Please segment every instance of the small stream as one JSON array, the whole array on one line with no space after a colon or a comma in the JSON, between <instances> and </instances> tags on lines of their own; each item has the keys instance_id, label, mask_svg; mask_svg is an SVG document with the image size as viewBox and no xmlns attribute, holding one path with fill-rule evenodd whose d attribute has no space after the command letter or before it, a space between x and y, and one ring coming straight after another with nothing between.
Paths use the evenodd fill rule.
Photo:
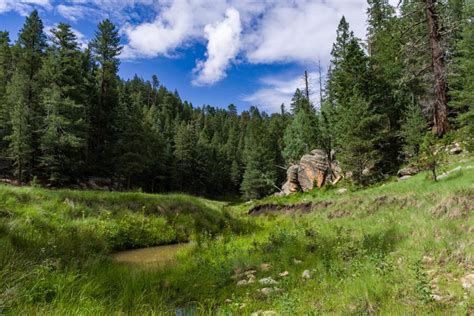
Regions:
<instances>
[{"instance_id":1,"label":"small stream","mask_svg":"<svg viewBox=\"0 0 474 316\"><path fill-rule=\"evenodd\" d=\"M175 264L176 255L179 250L184 249L191 245L188 243L184 243L180 244L176 244L157 246L153 247L129 250L121 251L116 253L112 255L114 259L118 262L123 263L127 263L145 265L155 265L162 266L171 264Z\"/></svg>"}]
</instances>

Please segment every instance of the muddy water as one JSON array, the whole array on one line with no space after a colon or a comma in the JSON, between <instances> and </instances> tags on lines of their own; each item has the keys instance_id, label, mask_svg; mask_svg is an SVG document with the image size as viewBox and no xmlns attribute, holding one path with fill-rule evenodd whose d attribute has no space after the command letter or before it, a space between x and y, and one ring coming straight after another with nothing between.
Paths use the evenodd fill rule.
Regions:
<instances>
[{"instance_id":1,"label":"muddy water","mask_svg":"<svg viewBox=\"0 0 474 316\"><path fill-rule=\"evenodd\" d=\"M173 264L175 263L176 255L179 250L184 249L191 245L183 243L184 244L180 244L166 245L146 248L122 251L117 253L113 254L113 258L118 262L145 265L156 265L163 266Z\"/></svg>"}]
</instances>

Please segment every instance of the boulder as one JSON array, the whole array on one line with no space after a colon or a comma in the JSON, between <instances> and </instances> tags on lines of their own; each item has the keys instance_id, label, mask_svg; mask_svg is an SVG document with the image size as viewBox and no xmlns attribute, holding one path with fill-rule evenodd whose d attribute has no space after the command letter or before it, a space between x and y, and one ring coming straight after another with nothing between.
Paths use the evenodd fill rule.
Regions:
<instances>
[{"instance_id":1,"label":"boulder","mask_svg":"<svg viewBox=\"0 0 474 316\"><path fill-rule=\"evenodd\" d=\"M400 178L407 176L411 176L415 175L421 171L415 166L408 166L404 168L403 168L398 171L397 176Z\"/></svg>"},{"instance_id":2,"label":"boulder","mask_svg":"<svg viewBox=\"0 0 474 316\"><path fill-rule=\"evenodd\" d=\"M298 181L301 188L304 192L312 190L314 187L315 183L319 188L323 186L326 175L326 173L329 169L328 157L324 151L320 150L313 150L311 154L305 155L301 158L299 166Z\"/></svg>"},{"instance_id":3,"label":"boulder","mask_svg":"<svg viewBox=\"0 0 474 316\"><path fill-rule=\"evenodd\" d=\"M335 184L342 179L343 173L341 168L338 162L334 160L330 161L327 153L323 150L316 149L305 155L301 158L299 164L295 164L289 167L287 171L287 181L283 184L282 191L276 195L288 195L300 191L310 191L316 187L321 188L327 181ZM333 157L333 153L331 153L331 157Z\"/></svg>"},{"instance_id":4,"label":"boulder","mask_svg":"<svg viewBox=\"0 0 474 316\"><path fill-rule=\"evenodd\" d=\"M459 143L454 143L454 145L453 143L449 149L449 153L453 155L457 155L461 153L462 153L463 149L461 147Z\"/></svg>"}]
</instances>

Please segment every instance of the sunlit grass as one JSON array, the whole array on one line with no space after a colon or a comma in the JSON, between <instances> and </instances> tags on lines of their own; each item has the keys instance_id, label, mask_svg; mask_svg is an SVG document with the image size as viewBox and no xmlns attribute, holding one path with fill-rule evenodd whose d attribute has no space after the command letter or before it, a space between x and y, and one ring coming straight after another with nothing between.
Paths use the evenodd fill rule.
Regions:
<instances>
[{"instance_id":1,"label":"sunlit grass","mask_svg":"<svg viewBox=\"0 0 474 316\"><path fill-rule=\"evenodd\" d=\"M352 188L344 194L337 194L337 188L280 198L272 197L259 201L232 206L183 195L150 195L139 193L111 193L0 187L0 279L0 311L7 314L71 314L92 315L121 313L139 315L147 314L174 315L177 308L199 314L248 315L259 310L273 310L284 315L335 314L388 314L392 315L421 314L468 314L474 303L473 294L461 286L459 279L472 271L474 264L473 216L474 188L474 161L468 159L445 166L446 171L462 165L461 170L436 183L432 181L423 173L402 182L394 180L364 190ZM178 241L177 236L196 240L195 245L178 253L175 265L156 268L144 268L116 263L108 255L112 250L132 246L147 246ZM253 205L267 203L296 204L307 201L314 201L312 213L273 214L256 217L245 215ZM248 270L255 270L255 282L244 286L236 286L241 277L233 277ZM271 286L260 284L257 280L270 276L279 283ZM264 287L278 288L268 295L261 294ZM311 279L302 279L303 270L311 271ZM262 263L270 264L271 268L262 270ZM282 271L288 271L289 276L279 277ZM62 251L49 249L54 246Z\"/></svg>"}]
</instances>

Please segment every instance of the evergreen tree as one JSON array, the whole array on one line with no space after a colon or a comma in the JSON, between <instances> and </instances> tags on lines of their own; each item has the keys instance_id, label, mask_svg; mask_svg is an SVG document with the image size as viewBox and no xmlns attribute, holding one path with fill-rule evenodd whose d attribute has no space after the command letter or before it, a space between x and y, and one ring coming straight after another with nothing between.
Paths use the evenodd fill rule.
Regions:
<instances>
[{"instance_id":1,"label":"evergreen tree","mask_svg":"<svg viewBox=\"0 0 474 316\"><path fill-rule=\"evenodd\" d=\"M11 131L9 135L4 138L9 142L8 153L13 161L14 167L13 173L20 183L31 179L32 168L33 140L31 121L32 121L32 115L29 107L25 102L24 96L25 96L25 83L27 79L19 73L15 73L8 87L7 93L9 98L8 103L12 107L10 115L10 119Z\"/></svg>"},{"instance_id":2,"label":"evergreen tree","mask_svg":"<svg viewBox=\"0 0 474 316\"><path fill-rule=\"evenodd\" d=\"M11 78L13 69L11 49L10 46L10 41L8 32L0 32L0 156L6 156L6 150L8 145L4 138L11 133L10 118L10 112L7 95L7 86Z\"/></svg>"},{"instance_id":3,"label":"evergreen tree","mask_svg":"<svg viewBox=\"0 0 474 316\"><path fill-rule=\"evenodd\" d=\"M117 158L116 163L120 167L117 173L126 179L126 186L129 190L132 185L132 178L137 176L145 171L148 167L152 158L149 151L144 126L144 115L142 105L139 98L139 94L136 93L131 95L131 101L125 104L121 104L118 114L117 122L120 127L120 132L116 134L118 137L116 154Z\"/></svg>"},{"instance_id":4,"label":"evergreen tree","mask_svg":"<svg viewBox=\"0 0 474 316\"><path fill-rule=\"evenodd\" d=\"M342 165L343 169L347 172L352 172L353 179L359 184L366 184L371 180L366 171L375 169L380 161L381 153L380 149L378 145L383 138L383 128L385 121L383 116L374 112L370 107L370 105L360 94L355 93L344 107L338 108L336 129L337 137L337 156Z\"/></svg>"},{"instance_id":5,"label":"evergreen tree","mask_svg":"<svg viewBox=\"0 0 474 316\"><path fill-rule=\"evenodd\" d=\"M368 19L368 49L369 53L368 66L370 79L367 93L370 97L371 106L376 112L387 116L389 120L389 124L387 127L387 137L382 144L383 148L382 167L384 172L391 172L397 169L400 162L398 159L402 144L399 135L400 123L405 106L411 103L412 98L408 87L404 79L404 72L403 59L399 57L402 46L400 27L399 19L394 15L395 9L385 0L369 0Z\"/></svg>"},{"instance_id":6,"label":"evergreen tree","mask_svg":"<svg viewBox=\"0 0 474 316\"><path fill-rule=\"evenodd\" d=\"M49 183L55 185L59 185L69 181L75 176L79 176L78 170L81 170L82 161L80 160L81 154L86 145L84 113L83 106L79 105L69 98L64 98L61 94L61 89L57 86L53 86L44 90L43 102L46 113L45 120L45 129L41 138L41 165L47 175Z\"/></svg>"},{"instance_id":7,"label":"evergreen tree","mask_svg":"<svg viewBox=\"0 0 474 316\"><path fill-rule=\"evenodd\" d=\"M293 163L299 160L303 154L308 153L319 145L318 139L319 135L318 118L314 109L310 101L303 95L299 89L297 89L293 97L291 106L292 112L294 115L292 120L287 126L283 135L283 150L282 155L288 163Z\"/></svg>"},{"instance_id":8,"label":"evergreen tree","mask_svg":"<svg viewBox=\"0 0 474 316\"><path fill-rule=\"evenodd\" d=\"M456 53L454 58L453 71L450 80L452 87L451 95L452 99L450 104L458 113L457 121L460 127L460 133L466 141L470 150L474 149L474 60L474 3L467 1L465 7L464 18L461 27L460 37L456 45Z\"/></svg>"},{"instance_id":9,"label":"evergreen tree","mask_svg":"<svg viewBox=\"0 0 474 316\"><path fill-rule=\"evenodd\" d=\"M84 164L87 139L87 115L86 108L83 103L85 99L84 92L84 81L82 77L80 53L77 46L76 37L69 25L62 23L52 30L53 36L52 40L53 45L49 50L42 69L42 74L47 87L43 93L43 106L45 110L44 133L41 138L41 164L50 183L59 184L80 176Z\"/></svg>"},{"instance_id":10,"label":"evergreen tree","mask_svg":"<svg viewBox=\"0 0 474 316\"><path fill-rule=\"evenodd\" d=\"M405 115L400 131L400 135L404 142L403 149L403 153L408 161L409 160L418 159L420 151L420 147L423 141L424 137L426 133L427 126L427 122L423 116L421 109L417 104L410 104L407 109Z\"/></svg>"},{"instance_id":11,"label":"evergreen tree","mask_svg":"<svg viewBox=\"0 0 474 316\"><path fill-rule=\"evenodd\" d=\"M174 140L175 145L173 154L175 159L175 181L179 190L184 191L188 188L192 188L194 183L194 172L196 153L195 155L196 143L195 135L192 125L182 122L177 128Z\"/></svg>"},{"instance_id":12,"label":"evergreen tree","mask_svg":"<svg viewBox=\"0 0 474 316\"><path fill-rule=\"evenodd\" d=\"M283 156L288 163L296 163L301 157L303 155L318 147L318 129L317 118L314 112L298 111L291 122L286 129L283 138L284 143Z\"/></svg>"},{"instance_id":13,"label":"evergreen tree","mask_svg":"<svg viewBox=\"0 0 474 316\"><path fill-rule=\"evenodd\" d=\"M118 57L122 49L120 42L120 37L115 25L107 19L100 23L94 39L90 43L91 50L95 59L99 63L99 68L97 72L97 85L98 89L97 102L91 109L91 131L89 143L94 167L96 173L109 173L114 169L111 158L115 149L115 145L117 130L116 122L119 97L118 87L119 81L117 74L119 65L119 61Z\"/></svg>"},{"instance_id":14,"label":"evergreen tree","mask_svg":"<svg viewBox=\"0 0 474 316\"><path fill-rule=\"evenodd\" d=\"M14 74L8 89L8 106L12 107L11 122L11 134L6 138L9 142L10 154L14 161L16 168L15 172L20 180L28 180L32 178L33 173L37 173L37 164L40 156L39 141L41 137L43 118L43 109L41 105L41 99L42 81L40 77L40 70L42 66L42 59L46 45L46 38L43 32L43 24L36 10L27 17L24 25L19 34L17 43L16 56L16 65Z\"/></svg>"},{"instance_id":15,"label":"evergreen tree","mask_svg":"<svg viewBox=\"0 0 474 316\"><path fill-rule=\"evenodd\" d=\"M245 139L245 147L243 155L245 166L245 170L241 186L241 190L245 199L254 199L261 198L272 192L275 185L276 176L272 151L268 145L269 139L266 131L264 127L264 121L258 109L253 106L250 110L250 119L247 127Z\"/></svg>"}]
</instances>

